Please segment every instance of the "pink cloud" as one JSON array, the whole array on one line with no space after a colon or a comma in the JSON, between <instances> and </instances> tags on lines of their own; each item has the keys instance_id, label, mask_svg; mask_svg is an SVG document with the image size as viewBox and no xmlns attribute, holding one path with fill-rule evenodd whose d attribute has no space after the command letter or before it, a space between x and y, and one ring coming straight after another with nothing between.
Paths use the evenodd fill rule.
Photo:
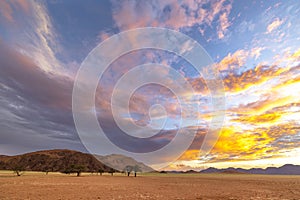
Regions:
<instances>
[{"instance_id":1,"label":"pink cloud","mask_svg":"<svg viewBox=\"0 0 300 200\"><path fill-rule=\"evenodd\" d=\"M221 70L236 69L234 68L240 67L245 64L247 57L248 59L249 52L244 50L238 50L232 54L230 53L225 57L222 60L218 65L218 68Z\"/></svg>"},{"instance_id":2,"label":"pink cloud","mask_svg":"<svg viewBox=\"0 0 300 200\"><path fill-rule=\"evenodd\" d=\"M11 23L15 22L14 16L14 12L17 11L19 12L20 11L27 13L29 13L30 7L29 2L24 0L12 0L10 1L0 1L0 14L4 17L7 22Z\"/></svg>"},{"instance_id":3,"label":"pink cloud","mask_svg":"<svg viewBox=\"0 0 300 200\"><path fill-rule=\"evenodd\" d=\"M0 1L0 11L1 11L0 13L2 16L3 17L9 22L14 22L13 15L13 10L9 3L6 1Z\"/></svg>"},{"instance_id":4,"label":"pink cloud","mask_svg":"<svg viewBox=\"0 0 300 200\"><path fill-rule=\"evenodd\" d=\"M143 1L142 3L139 1L115 1L113 3L113 18L115 21L117 26L123 30L133 29L134 28L150 26L159 27L166 27L178 30L187 27L191 27L195 25L201 25L212 26L212 23L215 19L219 24L216 29L219 40L222 39L227 31L231 24L229 19L229 15L231 10L231 1L226 0L218 1L179 1L175 0L157 1ZM203 5L209 4L209 8L203 8Z\"/></svg>"},{"instance_id":5,"label":"pink cloud","mask_svg":"<svg viewBox=\"0 0 300 200\"><path fill-rule=\"evenodd\" d=\"M219 39L221 39L225 37L225 33L226 33L229 26L231 25L228 19L228 14L225 12L220 16L219 21L220 19L220 24L218 28L218 35Z\"/></svg>"}]
</instances>

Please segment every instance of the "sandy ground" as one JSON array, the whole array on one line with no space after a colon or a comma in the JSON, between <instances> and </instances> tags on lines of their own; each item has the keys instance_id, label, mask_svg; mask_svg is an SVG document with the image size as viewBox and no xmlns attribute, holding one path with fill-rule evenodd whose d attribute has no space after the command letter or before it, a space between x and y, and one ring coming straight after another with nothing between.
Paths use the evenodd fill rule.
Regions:
<instances>
[{"instance_id":1,"label":"sandy ground","mask_svg":"<svg viewBox=\"0 0 300 200\"><path fill-rule=\"evenodd\" d=\"M137 177L127 177L123 175L118 175L114 176L106 175L101 176L84 174L80 177L56 174L26 173L22 177L17 177L10 173L0 173L0 199L7 199L11 200L16 199L63 199L104 199L165 199L221 199L219 200L234 199L281 199L300 199L300 176L240 175L226 174L193 175L189 174L185 175L144 175Z\"/></svg>"}]
</instances>

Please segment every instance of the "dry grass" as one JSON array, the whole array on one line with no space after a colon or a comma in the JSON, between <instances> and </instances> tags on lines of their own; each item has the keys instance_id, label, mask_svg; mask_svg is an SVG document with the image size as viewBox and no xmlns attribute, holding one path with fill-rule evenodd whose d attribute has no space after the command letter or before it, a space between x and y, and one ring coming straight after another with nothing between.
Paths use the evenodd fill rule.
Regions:
<instances>
[{"instance_id":1,"label":"dry grass","mask_svg":"<svg viewBox=\"0 0 300 200\"><path fill-rule=\"evenodd\" d=\"M15 176L12 171L0 171L0 199L218 199L222 200L233 199L299 199L300 195L300 176L286 176L226 174L150 174L144 174L138 177L126 177L125 175L116 173L113 177L107 173L102 176L98 175L85 174L81 177L75 177L75 175L68 175L57 173L51 173L47 174L39 172L26 172L23 176L19 177Z\"/></svg>"}]
</instances>

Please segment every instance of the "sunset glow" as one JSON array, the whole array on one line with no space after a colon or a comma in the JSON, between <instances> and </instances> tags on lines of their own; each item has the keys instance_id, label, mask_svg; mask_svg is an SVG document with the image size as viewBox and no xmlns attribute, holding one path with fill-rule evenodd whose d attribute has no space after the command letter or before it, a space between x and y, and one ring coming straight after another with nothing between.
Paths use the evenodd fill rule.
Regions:
<instances>
[{"instance_id":1,"label":"sunset glow","mask_svg":"<svg viewBox=\"0 0 300 200\"><path fill-rule=\"evenodd\" d=\"M173 53L157 49L144 49L130 52L116 59L104 73L99 81L95 96L95 109L88 104L83 112L95 113L99 122L113 139L117 130L116 124L111 118L111 93L124 94L128 91L114 89L120 78L136 66L148 63L160 64L176 70L193 88L194 92L180 92L185 102L180 102L174 91L157 84L150 84L137 88L128 103L123 99L119 99L117 110L122 123L133 123L139 126L145 126L151 123L153 130L160 129L164 123L163 132L153 137L153 142L158 145L171 142L178 130L198 131L189 148L176 160L164 169L173 170L203 169L209 167L240 167L247 168L256 167L281 166L285 164L300 164L300 1L285 0L265 1L213 0L193 0L181 1L174 0L152 1L125 0L91 1L15 1L0 1L0 154L12 155L36 150L47 149L64 148L86 151L78 136L72 114L72 94L74 82L81 64L93 49L103 41L120 32L143 27L158 27L171 29L185 34L197 41L210 56L222 77L225 95L225 118L217 140L209 154L202 156L200 149L214 113L211 97L206 78L198 73L192 65L181 57ZM165 68L157 68L157 77L164 77L164 81L178 89L178 79L173 79L169 76L172 71ZM152 149L148 144L137 144L133 149ZM122 48L122 43L106 51L119 52ZM190 43L182 46L181 52L190 52ZM138 42L137 35L132 35L128 40L132 44ZM150 73L146 70L135 79L141 79ZM167 156L161 155L161 162L168 162ZM119 153L109 149L101 154ZM164 107L164 111L159 110L158 104ZM144 134L137 131L131 135ZM130 144L123 141L125 146ZM184 122L180 124L182 117Z\"/></svg>"}]
</instances>

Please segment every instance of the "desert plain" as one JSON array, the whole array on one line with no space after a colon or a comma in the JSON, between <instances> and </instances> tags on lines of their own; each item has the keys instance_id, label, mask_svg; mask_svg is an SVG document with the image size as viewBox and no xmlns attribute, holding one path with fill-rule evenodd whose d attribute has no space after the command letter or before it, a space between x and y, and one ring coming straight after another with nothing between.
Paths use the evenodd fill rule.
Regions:
<instances>
[{"instance_id":1,"label":"desert plain","mask_svg":"<svg viewBox=\"0 0 300 200\"><path fill-rule=\"evenodd\" d=\"M282 200L286 199L293 200L300 199L300 176L272 175L229 174L158 174L160 173L139 174L137 178L132 176L128 177L123 174L116 173L112 176L108 174L99 175L93 174L83 174L79 177L57 173L49 173L48 175L40 172L25 172L22 176L18 177L10 171L0 171L0 199L6 200L27 199L41 199L52 200L59 199L63 200L68 199L101 199L105 200L110 199L170 199L178 200L189 199L246 200L256 199L267 200Z\"/></svg>"}]
</instances>

